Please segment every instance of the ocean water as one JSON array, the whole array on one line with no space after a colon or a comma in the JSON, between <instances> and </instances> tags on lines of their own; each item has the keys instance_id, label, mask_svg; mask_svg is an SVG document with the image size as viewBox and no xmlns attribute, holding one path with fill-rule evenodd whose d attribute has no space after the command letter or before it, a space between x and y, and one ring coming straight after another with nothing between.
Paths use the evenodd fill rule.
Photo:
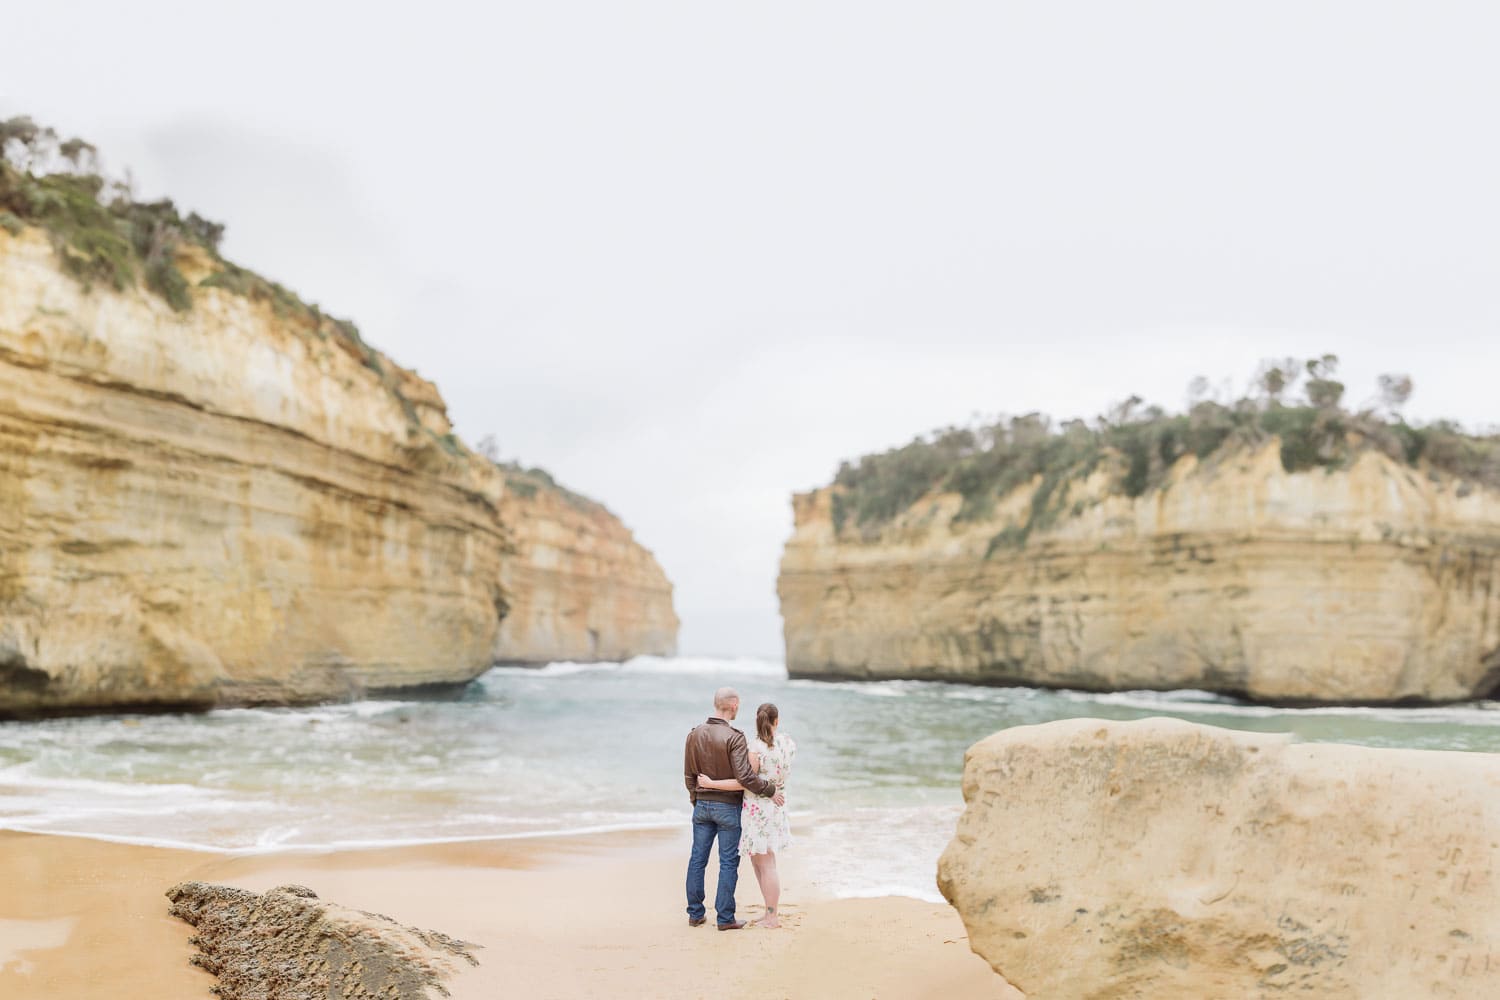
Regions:
<instances>
[{"instance_id":1,"label":"ocean water","mask_svg":"<svg viewBox=\"0 0 1500 1000\"><path fill-rule=\"evenodd\" d=\"M1096 694L912 682L840 683L788 680L782 664L757 660L641 657L622 665L557 663L541 669L494 668L452 701L373 701L300 709L231 709L196 715L123 715L0 723L0 828L227 851L358 846L657 828L686 830L689 808L680 775L683 736L708 713L713 688L730 683L743 695L741 728L752 728L755 705L774 700L799 749L788 791L800 863L818 892L844 896L899 894L935 899L934 863L957 824L963 752L975 741L1001 728L1073 717L1124 719L1168 715L1210 725L1377 746L1500 752L1500 702L1417 709L1332 708L1287 710L1243 704L1202 692Z\"/></svg>"}]
</instances>

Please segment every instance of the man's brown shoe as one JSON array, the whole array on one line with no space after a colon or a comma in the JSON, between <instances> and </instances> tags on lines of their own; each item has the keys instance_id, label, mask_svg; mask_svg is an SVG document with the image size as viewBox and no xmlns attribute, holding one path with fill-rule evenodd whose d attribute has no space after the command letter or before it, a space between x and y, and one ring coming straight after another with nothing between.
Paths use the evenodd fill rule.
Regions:
<instances>
[{"instance_id":1,"label":"man's brown shoe","mask_svg":"<svg viewBox=\"0 0 1500 1000\"><path fill-rule=\"evenodd\" d=\"M739 930L747 925L744 921L736 921L736 922L725 924L718 924L717 927L719 931Z\"/></svg>"},{"instance_id":2,"label":"man's brown shoe","mask_svg":"<svg viewBox=\"0 0 1500 1000\"><path fill-rule=\"evenodd\" d=\"M689 918L688 923L690 927L695 927L700 926L706 922L706 915L705 917L693 918Z\"/></svg>"}]
</instances>

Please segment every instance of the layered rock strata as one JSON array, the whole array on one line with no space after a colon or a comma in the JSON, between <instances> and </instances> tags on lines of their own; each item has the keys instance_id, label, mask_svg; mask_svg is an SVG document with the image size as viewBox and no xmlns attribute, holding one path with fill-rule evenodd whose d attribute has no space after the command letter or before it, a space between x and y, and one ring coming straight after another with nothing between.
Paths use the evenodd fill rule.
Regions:
<instances>
[{"instance_id":1,"label":"layered rock strata","mask_svg":"<svg viewBox=\"0 0 1500 1000\"><path fill-rule=\"evenodd\" d=\"M212 991L223 1000L421 1000L450 994L443 982L460 969L459 962L477 966L472 945L438 932L402 926L387 916L360 911L320 900L313 891L301 886L281 886L261 894L226 886L187 881L168 890L169 913L195 927L193 963L218 978Z\"/></svg>"},{"instance_id":2,"label":"layered rock strata","mask_svg":"<svg viewBox=\"0 0 1500 1000\"><path fill-rule=\"evenodd\" d=\"M121 707L312 701L378 690L466 682L490 665L503 600L501 557L508 541L499 516L502 479L489 463L474 460L452 437L441 398L430 384L396 366L326 320L280 315L275 307L217 288L195 287L191 312L176 312L146 291L87 290L60 270L46 235L32 228L13 236L0 229L0 713ZM213 271L202 254L179 261L195 281Z\"/></svg>"},{"instance_id":3,"label":"layered rock strata","mask_svg":"<svg viewBox=\"0 0 1500 1000\"><path fill-rule=\"evenodd\" d=\"M1001 498L992 515L978 520L955 519L962 498L932 494L874 533L833 524L833 487L794 497L795 530L785 549L779 582L789 672L802 677L917 678L1107 690L1201 688L1275 701L1375 702L1452 700L1488 695L1500 678L1500 494L1444 475L1399 464L1375 451L1364 452L1347 469L1286 472L1275 442L1207 463L1184 457L1162 487L1135 498L1113 493L1104 472L1068 484L1067 505L1054 523L1021 533L1041 479Z\"/></svg>"},{"instance_id":4,"label":"layered rock strata","mask_svg":"<svg viewBox=\"0 0 1500 1000\"><path fill-rule=\"evenodd\" d=\"M497 660L612 659L674 651L677 625L668 581L653 557L607 509L533 474L515 474L471 453L456 439L436 388L362 343L353 329L308 310L218 287L222 264L190 246L179 251L177 265L191 282L191 310L179 312L145 290L90 290L62 271L49 238L38 229L0 230L0 716L53 711L308 702L468 682Z\"/></svg>"},{"instance_id":5,"label":"layered rock strata","mask_svg":"<svg viewBox=\"0 0 1500 1000\"><path fill-rule=\"evenodd\" d=\"M1374 997L1492 997L1500 993L1500 906L1493 881L1500 866L1500 764L1492 755L1292 743L1289 736L1242 733L1159 719L1120 723L1083 719L1005 730L973 746L966 756L963 789L967 808L938 868L938 885L966 923L972 948L1031 1000L1303 996L1363 1000Z\"/></svg>"},{"instance_id":6,"label":"layered rock strata","mask_svg":"<svg viewBox=\"0 0 1500 1000\"><path fill-rule=\"evenodd\" d=\"M679 621L673 609L671 584L650 551L636 541L628 528L604 506L534 476L509 472L501 508L502 520L513 528L515 551L502 565L501 580L511 604L497 635L494 658L501 663L536 664L558 661L618 661L642 654L673 655Z\"/></svg>"}]
</instances>

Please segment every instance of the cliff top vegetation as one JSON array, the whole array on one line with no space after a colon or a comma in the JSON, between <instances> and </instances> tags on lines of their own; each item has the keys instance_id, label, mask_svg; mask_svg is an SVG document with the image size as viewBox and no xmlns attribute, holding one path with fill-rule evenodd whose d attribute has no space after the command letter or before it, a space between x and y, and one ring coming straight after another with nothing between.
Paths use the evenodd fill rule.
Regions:
<instances>
[{"instance_id":1,"label":"cliff top vegetation","mask_svg":"<svg viewBox=\"0 0 1500 1000\"><path fill-rule=\"evenodd\" d=\"M948 427L917 438L906 445L841 464L832 501L834 525L840 533L851 520L867 538L930 492L956 492L964 498L954 520L978 520L991 513L998 498L1040 476L1027 519L998 534L991 548L1024 545L1031 532L1044 528L1068 511L1068 484L1103 468L1110 473L1112 490L1134 498L1162 486L1172 464L1189 453L1207 462L1279 439L1282 465L1289 471L1344 468L1363 451L1374 449L1398 461L1456 477L1469 489L1473 483L1500 490L1500 435L1473 435L1449 421L1413 426L1398 413L1411 394L1414 382L1406 375L1381 375L1373 403L1354 412L1342 406L1345 385L1336 380L1338 357L1325 355L1305 360L1290 358L1263 362L1245 396L1224 400L1208 398L1208 381L1199 377L1190 387L1187 413L1170 413L1133 395L1091 423L1073 419L1057 424L1045 415L1032 413L968 427Z\"/></svg>"},{"instance_id":2,"label":"cliff top vegetation","mask_svg":"<svg viewBox=\"0 0 1500 1000\"><path fill-rule=\"evenodd\" d=\"M557 482L550 473L540 467L527 467L515 460L503 460L500 456L500 448L496 438L492 433L479 438L474 447L475 454L491 462L503 475L508 489L521 499L531 499L544 490L556 495L574 508L586 512L607 510L602 504Z\"/></svg>"},{"instance_id":3,"label":"cliff top vegetation","mask_svg":"<svg viewBox=\"0 0 1500 1000\"><path fill-rule=\"evenodd\" d=\"M515 463L497 463L505 477L508 488L524 499L530 499L542 490L550 491L558 496L566 503L581 511L590 512L604 509L603 505L558 483L546 470L536 467L527 468Z\"/></svg>"},{"instance_id":4,"label":"cliff top vegetation","mask_svg":"<svg viewBox=\"0 0 1500 1000\"><path fill-rule=\"evenodd\" d=\"M355 323L327 315L285 287L223 258L219 250L226 226L189 211L185 216L172 200L138 201L128 180L111 179L104 173L97 147L81 138L62 139L56 131L23 116L0 120L0 227L15 235L32 225L48 233L63 270L89 288L97 284L123 291L143 285L180 313L193 309L192 284L179 266L180 250L195 246L211 259L215 270L197 284L205 288L218 288L269 306L279 318L321 338L331 339L373 371L404 410L410 424L421 425L413 404L402 392L388 361L363 340ZM438 439L448 452L456 451L456 442Z\"/></svg>"},{"instance_id":5,"label":"cliff top vegetation","mask_svg":"<svg viewBox=\"0 0 1500 1000\"><path fill-rule=\"evenodd\" d=\"M322 313L284 287L226 261L218 252L226 227L190 211L184 216L172 200L142 201L135 199L130 181L106 177L96 147L81 138L61 139L57 132L22 116L0 121L0 226L15 234L28 224L42 228L50 235L64 270L89 287L97 282L122 291L142 283L178 311L192 310L191 284L178 266L177 251L185 245L200 248L215 262L217 272L202 283L270 302L281 315L293 314L321 325ZM329 319L353 338L359 335L350 322Z\"/></svg>"}]
</instances>

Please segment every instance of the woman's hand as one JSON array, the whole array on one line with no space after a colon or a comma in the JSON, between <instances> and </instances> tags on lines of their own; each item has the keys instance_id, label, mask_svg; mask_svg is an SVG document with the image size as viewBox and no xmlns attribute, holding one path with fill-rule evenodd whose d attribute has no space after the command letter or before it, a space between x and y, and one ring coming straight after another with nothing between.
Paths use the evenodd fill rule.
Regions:
<instances>
[{"instance_id":1,"label":"woman's hand","mask_svg":"<svg viewBox=\"0 0 1500 1000\"><path fill-rule=\"evenodd\" d=\"M700 789L709 789L714 788L714 782L707 774L699 773L697 777L697 784Z\"/></svg>"}]
</instances>

